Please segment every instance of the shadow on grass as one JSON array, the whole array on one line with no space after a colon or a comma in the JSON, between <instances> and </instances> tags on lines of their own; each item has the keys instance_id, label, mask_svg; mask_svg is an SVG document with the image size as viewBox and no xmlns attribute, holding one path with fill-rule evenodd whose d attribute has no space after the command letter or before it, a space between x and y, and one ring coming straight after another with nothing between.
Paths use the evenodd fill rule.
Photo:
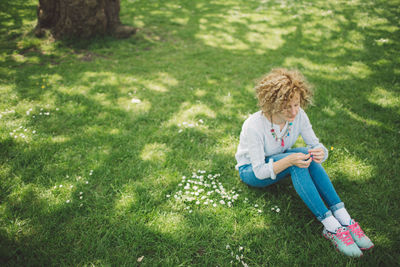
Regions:
<instances>
[{"instance_id":1,"label":"shadow on grass","mask_svg":"<svg viewBox=\"0 0 400 267\"><path fill-rule=\"evenodd\" d=\"M59 51L41 51L39 46L21 43L14 33L1 41L3 45L7 39L9 72L1 71L1 77L8 82L8 72L13 74L12 85L20 100L37 101L49 98L53 103L50 118L28 118L27 125L37 129L39 141L28 145L9 138L1 141L1 164L6 167L1 197L7 217L15 226L20 221L26 224L26 231L12 236L1 228L2 247L10 248L2 257L5 263L16 264L29 261L32 265L85 264L136 264L136 259L143 255L155 264L211 264L202 255L221 249L220 243L233 237L236 232L226 228L225 219L210 212L199 212L193 216L185 215L180 217L177 228L169 233L151 224L166 205L164 196L175 189L180 177L202 167L226 176L226 185L240 187L254 199L266 199L292 209L287 213L291 219L268 217L273 225L272 229L248 230L237 237L237 241L250 240L262 246L260 237L271 238L275 232L280 238L268 240L269 246L276 242L285 245L283 233L289 224L305 225L313 220L311 213L304 215L305 208L287 182L262 190L248 189L238 181L233 154L217 151L223 137L237 141L244 115L256 110L252 92L243 88L274 66L298 67L312 83L322 86L316 91L315 104L308 113L322 142L329 140L335 148L346 148L352 158L358 159L373 169L372 176L359 182L346 172L334 172L334 183L348 205L363 212L356 214L369 220L368 227L376 231L375 235L387 239L387 231L369 214L371 207L361 203L370 203L374 210L385 207L379 214L389 223L400 215L393 203L398 203L398 180L399 166L387 160L388 156L398 159L399 105L380 105L370 99L378 86L396 97L398 93L397 70L399 32L377 27L360 27L353 15L361 7L347 5L343 9L330 5L322 10L333 10L332 20L338 17L336 30L317 22L319 17L298 13L297 6L276 7L275 1L261 5L251 2L244 11L237 11L237 20L229 24L223 15L231 11L232 5L201 2L195 4L182 2L180 7L166 3L125 3L122 18L137 17L144 24L139 35L128 40L105 39L93 44L61 43ZM215 116L199 111L192 119L206 118L206 128L191 128L179 133L175 117L180 112L185 112L185 102L189 107L202 104L212 111ZM3 18L0 23L11 32L23 26L22 18L32 15L33 5L17 3L4 6L13 16ZM58 196L63 194L51 191L52 186L62 183L73 184L71 206L63 202L51 205L40 190ZM263 36L267 29L284 29L277 47L268 48L244 34L251 31ZM284 21L274 20L257 21L239 14L253 11L260 6L266 10L274 8L277 13L289 12ZM277 253L269 262L308 264L307 258L296 259L296 247L288 244L285 255ZM368 259L376 263L395 262L393 256L398 240L377 248L380 256ZM148 144L164 144L166 148L160 156L145 160L142 155ZM372 18L383 17L398 28L396 14L371 8L367 11ZM152 90L150 82L158 79L157 73L167 73L178 82L173 85L161 81L156 85L163 90ZM135 198L125 209L126 213L117 212L115 206L124 193ZM143 108L120 108L133 96L146 101ZM14 177L20 177L20 183L28 186L19 193L13 191ZM44 88L40 87L43 79L57 74L58 79ZM210 228L199 227L210 224L227 232L209 234ZM393 43L375 45L375 41L390 35ZM216 33L216 37L206 44L206 32ZM74 180L78 175L89 182L88 186ZM309 253L317 255L320 249L318 242ZM79 193L84 191L85 201L79 202ZM297 233L300 227L294 227L286 233ZM316 31L332 33L320 36ZM94 169L94 176L88 175L89 169ZM362 35L361 40L354 39L354 35ZM204 80L211 81L209 87L205 86ZM399 233L393 225L391 233ZM264 264L260 257L255 264ZM124 191L131 183L135 187ZM251 28L256 22L260 28ZM351 90L356 86L364 89ZM55 108L62 107L58 113Z\"/></svg>"}]
</instances>

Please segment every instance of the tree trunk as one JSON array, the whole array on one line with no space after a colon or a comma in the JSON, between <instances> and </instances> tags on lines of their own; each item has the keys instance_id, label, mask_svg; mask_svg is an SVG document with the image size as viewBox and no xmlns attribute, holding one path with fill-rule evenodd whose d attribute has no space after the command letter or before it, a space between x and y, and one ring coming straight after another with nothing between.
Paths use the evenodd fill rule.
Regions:
<instances>
[{"instance_id":1,"label":"tree trunk","mask_svg":"<svg viewBox=\"0 0 400 267\"><path fill-rule=\"evenodd\" d=\"M37 9L38 23L35 32L37 36L42 35L45 29L49 29L56 39L67 37L88 38L98 35L112 35L118 38L125 38L135 33L135 29L129 26L122 25L119 18L120 4L120 0L39 0L39 4Z\"/></svg>"}]
</instances>

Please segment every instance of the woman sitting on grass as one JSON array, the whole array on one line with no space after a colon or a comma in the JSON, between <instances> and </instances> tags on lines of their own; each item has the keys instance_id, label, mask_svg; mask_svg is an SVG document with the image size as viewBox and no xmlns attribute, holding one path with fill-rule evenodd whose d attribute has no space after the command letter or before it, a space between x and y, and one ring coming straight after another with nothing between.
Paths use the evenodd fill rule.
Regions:
<instances>
[{"instance_id":1,"label":"woman sitting on grass","mask_svg":"<svg viewBox=\"0 0 400 267\"><path fill-rule=\"evenodd\" d=\"M321 164L328 158L328 151L319 141L314 132L307 116L303 109L311 100L311 92L303 76L297 71L291 71L284 69L274 69L268 74L256 85L256 89L260 111L253 114L244 122L240 136L240 141L236 155L237 165L241 180L252 187L266 187L281 180L290 174L294 187L298 194L311 211L324 226L323 235L334 243L337 249L346 255L357 257L362 256L361 250L367 250L374 246L370 239L365 235L356 221L351 218L334 188L327 174ZM308 147L291 148L300 134Z\"/></svg>"}]
</instances>

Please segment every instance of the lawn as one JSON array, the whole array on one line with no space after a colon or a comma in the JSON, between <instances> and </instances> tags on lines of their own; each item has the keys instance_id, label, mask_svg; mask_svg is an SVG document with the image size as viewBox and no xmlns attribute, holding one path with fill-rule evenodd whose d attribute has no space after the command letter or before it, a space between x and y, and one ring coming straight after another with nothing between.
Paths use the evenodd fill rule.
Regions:
<instances>
[{"instance_id":1,"label":"lawn","mask_svg":"<svg viewBox=\"0 0 400 267\"><path fill-rule=\"evenodd\" d=\"M400 9L398 1L355 0L351 1L229 0L197 1L122 0L120 17L123 23L139 28L137 34L128 39L96 38L90 41L55 41L49 36L37 40L32 34L36 21L36 0L17 0L0 2L0 265L65 266L243 266L396 266L400 261L400 191ZM331 153L324 165L345 205L376 245L359 260L341 256L321 234L322 227L295 192L289 179L265 189L253 189L242 183L235 168L235 153L243 120L258 109L253 89L256 79L275 67L298 68L315 87L314 105L307 109L314 131Z\"/></svg>"}]
</instances>

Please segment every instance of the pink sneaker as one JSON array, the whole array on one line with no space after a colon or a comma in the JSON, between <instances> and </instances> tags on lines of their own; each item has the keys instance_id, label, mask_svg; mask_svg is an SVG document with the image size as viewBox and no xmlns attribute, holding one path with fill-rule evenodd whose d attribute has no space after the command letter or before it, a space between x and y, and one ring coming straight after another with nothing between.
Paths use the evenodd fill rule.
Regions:
<instances>
[{"instance_id":1,"label":"pink sneaker","mask_svg":"<svg viewBox=\"0 0 400 267\"><path fill-rule=\"evenodd\" d=\"M336 233L329 232L325 227L323 230L323 236L328 239L334 244L338 251L348 256L355 257L361 257L363 254L361 250L359 248L354 242L351 235L350 236L349 230L345 227L339 227L336 232Z\"/></svg>"},{"instance_id":2,"label":"pink sneaker","mask_svg":"<svg viewBox=\"0 0 400 267\"><path fill-rule=\"evenodd\" d=\"M357 222L354 221L356 220L351 220L351 222L349 226L347 226L352 237L355 242L361 250L366 250L370 249L374 247L374 245L371 241L364 233Z\"/></svg>"}]
</instances>

